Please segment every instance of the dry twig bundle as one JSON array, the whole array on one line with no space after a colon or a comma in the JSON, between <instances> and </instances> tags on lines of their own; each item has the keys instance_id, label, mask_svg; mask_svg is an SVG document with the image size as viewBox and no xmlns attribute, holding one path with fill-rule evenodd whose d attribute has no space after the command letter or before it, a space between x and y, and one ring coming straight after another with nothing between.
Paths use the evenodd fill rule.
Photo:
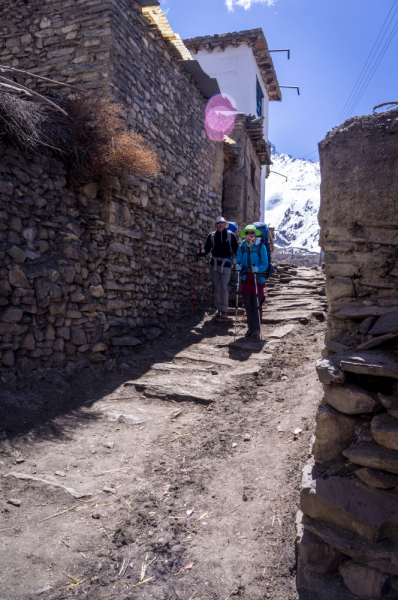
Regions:
<instances>
[{"instance_id":1,"label":"dry twig bundle","mask_svg":"<svg viewBox=\"0 0 398 600\"><path fill-rule=\"evenodd\" d=\"M67 117L47 104L26 100L13 93L0 90L0 132L23 149L37 153L52 152L65 162L68 172L71 186L90 179L98 181L102 187L107 187L115 177L123 180L132 175L141 178L153 178L159 170L158 158L145 139L133 131L127 131L123 115L123 107L115 103L108 96L102 97L90 96L86 94L67 100L63 106L66 111Z\"/></svg>"}]
</instances>

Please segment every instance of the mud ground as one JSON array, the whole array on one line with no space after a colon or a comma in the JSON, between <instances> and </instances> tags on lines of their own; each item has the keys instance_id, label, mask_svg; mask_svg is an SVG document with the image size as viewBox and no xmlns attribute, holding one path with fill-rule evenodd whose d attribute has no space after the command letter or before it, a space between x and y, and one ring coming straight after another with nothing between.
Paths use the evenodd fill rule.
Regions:
<instances>
[{"instance_id":1,"label":"mud ground","mask_svg":"<svg viewBox=\"0 0 398 600\"><path fill-rule=\"evenodd\" d=\"M295 584L295 520L298 507L301 470L307 460L321 388L313 367L323 345L325 324L312 317L306 325L295 321L291 332L279 340L267 339L263 347L268 356L258 372L227 379L228 367L218 371L211 361L219 340L233 341L233 325L217 323L207 314L200 320L185 323L185 330L168 334L129 357L121 358L114 372L86 369L78 374L66 371L39 372L18 382L11 378L0 383L0 428L8 433L0 442L0 479L1 599L6 600L58 600L70 598L97 600L194 600L225 600L236 597L248 600L297 600ZM174 360L181 385L188 384L194 369L214 382L213 403L178 402L149 395L127 382L142 380L156 364L170 363L170 357L208 343L208 361ZM278 325L263 325L263 333L274 330Z\"/></svg>"}]
</instances>

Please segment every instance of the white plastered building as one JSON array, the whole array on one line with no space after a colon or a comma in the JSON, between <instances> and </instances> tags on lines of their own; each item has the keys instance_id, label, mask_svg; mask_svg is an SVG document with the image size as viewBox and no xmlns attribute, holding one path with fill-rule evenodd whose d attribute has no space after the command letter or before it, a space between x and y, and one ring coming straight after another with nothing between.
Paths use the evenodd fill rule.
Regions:
<instances>
[{"instance_id":1,"label":"white plastered building","mask_svg":"<svg viewBox=\"0 0 398 600\"><path fill-rule=\"evenodd\" d=\"M263 139L268 142L269 106L269 101L281 101L282 97L273 63L262 28L245 31L211 36L203 36L190 39L184 41L185 46L189 49L193 57L210 77L217 79L221 92L230 95L235 101L238 112L263 119ZM261 219L264 219L265 188L266 178L269 172L269 167L261 166Z\"/></svg>"}]
</instances>

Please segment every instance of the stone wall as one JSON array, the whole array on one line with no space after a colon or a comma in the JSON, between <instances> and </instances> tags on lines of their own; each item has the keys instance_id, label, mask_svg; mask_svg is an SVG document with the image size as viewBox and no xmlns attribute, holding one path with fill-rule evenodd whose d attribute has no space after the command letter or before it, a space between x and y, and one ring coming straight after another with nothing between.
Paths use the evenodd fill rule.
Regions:
<instances>
[{"instance_id":1,"label":"stone wall","mask_svg":"<svg viewBox=\"0 0 398 600\"><path fill-rule=\"evenodd\" d=\"M1 369L18 368L23 373L44 363L64 365L69 360L79 365L106 362L112 348L129 352L131 347L160 334L170 321L190 311L195 264L194 250L198 239L203 239L214 226L214 218L221 210L223 161L222 146L209 141L204 130L204 99L191 77L181 67L156 29L151 28L140 13L140 6L133 1L71 0L60 2L18 0L0 6L2 63L89 89L103 86L106 82L114 97L124 105L126 124L146 137L158 153L163 173L153 182L132 180L127 188L115 180L112 190L102 193L94 182L84 182L78 190L68 191L64 165L48 157L27 155L4 142L0 145L1 301ZM59 87L18 76L18 81L47 92L59 93ZM209 286L206 269L203 265L197 292L198 302L208 296Z\"/></svg>"},{"instance_id":2,"label":"stone wall","mask_svg":"<svg viewBox=\"0 0 398 600\"><path fill-rule=\"evenodd\" d=\"M320 209L321 245L325 253L326 291L329 303L328 329L323 357L317 364L318 376L324 387L324 397L318 410L315 442L312 449L313 459L304 471L301 495L301 509L304 514L299 546L298 587L306 598L309 590L315 599L398 598L398 275L398 220L396 214L398 190L398 109L381 114L351 119L327 135L320 146L322 184Z\"/></svg>"}]
</instances>

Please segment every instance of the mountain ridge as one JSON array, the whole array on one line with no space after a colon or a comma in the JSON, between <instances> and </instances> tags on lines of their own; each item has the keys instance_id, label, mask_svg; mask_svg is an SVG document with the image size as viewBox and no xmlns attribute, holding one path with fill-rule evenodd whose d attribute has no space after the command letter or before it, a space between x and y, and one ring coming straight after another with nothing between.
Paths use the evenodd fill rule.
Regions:
<instances>
[{"instance_id":1,"label":"mountain ridge","mask_svg":"<svg viewBox=\"0 0 398 600\"><path fill-rule=\"evenodd\" d=\"M265 212L264 219L267 224L276 228L276 246L280 248L300 248L314 252L319 251L318 241L320 229L317 218L320 204L320 165L307 160L293 157L289 155L273 151L271 156L273 163L271 167L271 172L266 182L265 205ZM280 176L287 176L287 180Z\"/></svg>"}]
</instances>

